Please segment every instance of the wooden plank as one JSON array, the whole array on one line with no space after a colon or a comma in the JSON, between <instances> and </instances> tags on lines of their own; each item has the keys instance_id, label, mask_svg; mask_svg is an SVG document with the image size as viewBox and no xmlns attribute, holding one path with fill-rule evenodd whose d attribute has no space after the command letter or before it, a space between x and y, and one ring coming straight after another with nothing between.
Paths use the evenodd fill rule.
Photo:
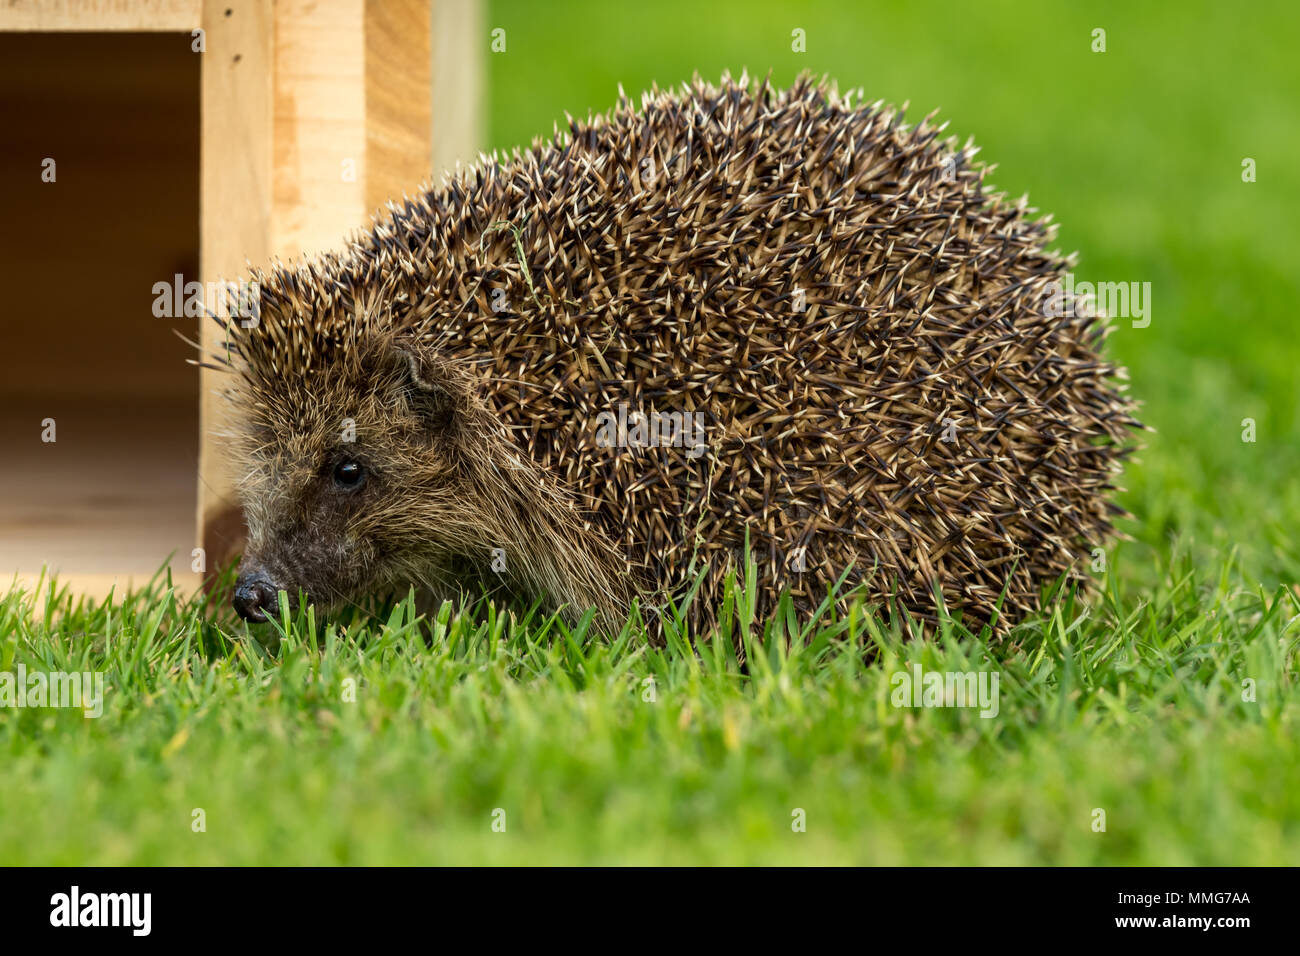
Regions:
<instances>
[{"instance_id":1,"label":"wooden plank","mask_svg":"<svg viewBox=\"0 0 1300 956\"><path fill-rule=\"evenodd\" d=\"M418 185L429 178L432 160L432 85L431 0L367 0L365 7L365 88L366 190L364 200L367 211L375 210L405 194L414 194Z\"/></svg>"},{"instance_id":2,"label":"wooden plank","mask_svg":"<svg viewBox=\"0 0 1300 956\"><path fill-rule=\"evenodd\" d=\"M203 21L206 36L202 83L201 184L201 272L206 281L236 280L246 273L248 262L263 265L271 253L272 128L272 0L204 0ZM233 492L234 482L222 433L225 429L225 405L218 391L227 385L221 373L204 368L201 375L198 538L207 553L207 570L214 570L242 548L242 517ZM220 350L221 331L212 320L201 320L201 338L207 350Z\"/></svg>"},{"instance_id":3,"label":"wooden plank","mask_svg":"<svg viewBox=\"0 0 1300 956\"><path fill-rule=\"evenodd\" d=\"M366 129L364 74L364 0L279 0L275 3L274 118L272 249L283 259L340 246L346 234L365 223Z\"/></svg>"},{"instance_id":4,"label":"wooden plank","mask_svg":"<svg viewBox=\"0 0 1300 956\"><path fill-rule=\"evenodd\" d=\"M203 0L6 0L0 7L0 31L98 32L113 31L191 31L201 25Z\"/></svg>"},{"instance_id":5,"label":"wooden plank","mask_svg":"<svg viewBox=\"0 0 1300 956\"><path fill-rule=\"evenodd\" d=\"M443 171L452 169L457 162L466 163L475 159L483 141L483 84L485 52L488 42L480 0L432 0L432 96L433 110L431 135L433 183L438 182Z\"/></svg>"}]
</instances>

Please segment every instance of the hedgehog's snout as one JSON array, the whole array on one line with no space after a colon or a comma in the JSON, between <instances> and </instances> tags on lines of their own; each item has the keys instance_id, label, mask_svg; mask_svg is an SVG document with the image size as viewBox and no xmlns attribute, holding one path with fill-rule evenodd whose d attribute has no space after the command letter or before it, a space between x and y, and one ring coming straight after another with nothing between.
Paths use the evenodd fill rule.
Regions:
<instances>
[{"instance_id":1,"label":"hedgehog's snout","mask_svg":"<svg viewBox=\"0 0 1300 956\"><path fill-rule=\"evenodd\" d=\"M263 570L258 569L241 573L236 581L232 602L237 613L246 621L254 623L266 622L269 614L274 613L278 605L278 593L280 589Z\"/></svg>"}]
</instances>

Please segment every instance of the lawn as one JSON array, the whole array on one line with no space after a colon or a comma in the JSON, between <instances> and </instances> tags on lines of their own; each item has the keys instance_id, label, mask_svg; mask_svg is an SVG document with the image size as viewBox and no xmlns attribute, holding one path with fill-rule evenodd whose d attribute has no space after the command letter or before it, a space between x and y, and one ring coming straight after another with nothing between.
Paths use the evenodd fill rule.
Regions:
<instances>
[{"instance_id":1,"label":"lawn","mask_svg":"<svg viewBox=\"0 0 1300 956\"><path fill-rule=\"evenodd\" d=\"M913 119L940 107L957 135L974 136L998 186L1055 215L1082 280L1152 282L1150 327L1120 323L1109 341L1154 431L1124 475L1127 541L1113 547L1088 596L1062 595L995 644L948 625L930 641L907 640L904 625L860 606L846 616L748 622L744 584L733 591L733 632L749 652L744 674L718 642L650 649L632 626L616 642L482 607L418 622L404 605L372 618L318 621L308 613L251 631L225 608L171 594L166 580L103 604L57 589L0 598L0 670L103 671L106 687L102 717L48 708L0 708L0 862L72 864L437 863L1300 864L1300 731L1300 545L1300 420L1296 387L1300 345L1290 323L1297 295L1300 79L1287 38L1300 36L1300 15L1291 4L1026 4L533 3L491 2L484 27L506 29L507 51L489 55L489 145L506 150L550 129L555 119L609 108L618 93L744 67L784 84L805 68L890 102L910 100ZM1001 684L996 717L970 709L894 706L897 675L919 665L927 672L997 672ZM806 30L807 53L791 52L793 29ZM1093 29L1106 29L1106 52L1091 52ZM1257 182L1242 181L1243 159L1255 160Z\"/></svg>"}]
</instances>

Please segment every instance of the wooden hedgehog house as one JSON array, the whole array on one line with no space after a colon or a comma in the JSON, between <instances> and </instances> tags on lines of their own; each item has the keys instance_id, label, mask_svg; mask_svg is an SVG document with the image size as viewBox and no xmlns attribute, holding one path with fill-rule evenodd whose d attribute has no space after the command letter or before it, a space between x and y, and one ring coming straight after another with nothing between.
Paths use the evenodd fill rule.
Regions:
<instances>
[{"instance_id":1,"label":"wooden hedgehog house","mask_svg":"<svg viewBox=\"0 0 1300 956\"><path fill-rule=\"evenodd\" d=\"M77 594L100 594L152 575L170 553L175 579L191 587L240 551L243 529L223 448L219 373L185 364L195 351L172 331L215 345L221 330L199 314L207 290L270 261L334 247L385 203L477 151L482 32L478 0L8 0L0 6L0 98L8 142L0 157L7 196L2 254L13 275L1 313L0 435L18 464L0 480L0 573L31 583L48 567Z\"/></svg>"}]
</instances>

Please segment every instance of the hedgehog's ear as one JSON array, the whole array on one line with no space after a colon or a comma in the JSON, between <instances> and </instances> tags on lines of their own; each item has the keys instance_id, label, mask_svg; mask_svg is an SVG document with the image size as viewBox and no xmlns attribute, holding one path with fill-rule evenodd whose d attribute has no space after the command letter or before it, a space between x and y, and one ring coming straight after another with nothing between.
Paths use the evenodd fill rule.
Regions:
<instances>
[{"instance_id":1,"label":"hedgehog's ear","mask_svg":"<svg viewBox=\"0 0 1300 956\"><path fill-rule=\"evenodd\" d=\"M416 344L398 341L395 345L395 357L398 362L408 389L408 398L412 407L433 428L444 428L451 423L460 405L458 390L453 376L444 362L437 358L429 349Z\"/></svg>"}]
</instances>

